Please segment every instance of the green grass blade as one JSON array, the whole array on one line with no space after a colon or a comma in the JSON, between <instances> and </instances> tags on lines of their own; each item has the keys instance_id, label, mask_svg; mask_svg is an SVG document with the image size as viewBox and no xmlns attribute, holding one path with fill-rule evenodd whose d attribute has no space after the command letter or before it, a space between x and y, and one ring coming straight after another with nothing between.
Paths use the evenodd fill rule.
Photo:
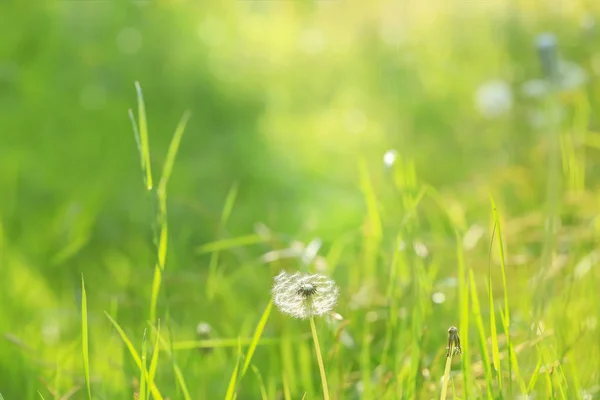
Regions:
<instances>
[{"instance_id":1,"label":"green grass blade","mask_svg":"<svg viewBox=\"0 0 600 400\"><path fill-rule=\"evenodd\" d=\"M224 226L228 220L230 216L237 197L238 189L239 186L237 182L232 185L227 195L224 207L222 213L220 222L221 226Z\"/></svg>"},{"instance_id":2,"label":"green grass blade","mask_svg":"<svg viewBox=\"0 0 600 400\"><path fill-rule=\"evenodd\" d=\"M493 212L495 231L497 239L498 249L500 261L503 286L504 300L504 317L502 320L507 343L508 353L508 364L509 368L508 372L509 394L512 398L512 370L519 367L515 363L516 359L512 353L512 347L510 331L510 311L508 297L508 288L506 276L505 258L504 249L503 238L499 216L495 202L491 195L490 199Z\"/></svg>"},{"instance_id":3,"label":"green grass blade","mask_svg":"<svg viewBox=\"0 0 600 400\"><path fill-rule=\"evenodd\" d=\"M362 157L359 161L359 168L360 186L366 205L369 234L365 237L364 250L365 263L363 267L365 276L375 276L376 257L382 236L382 226L377 199L369 173L367 165L365 160ZM358 273L355 277L356 280L360 279Z\"/></svg>"},{"instance_id":4,"label":"green grass blade","mask_svg":"<svg viewBox=\"0 0 600 400\"><path fill-rule=\"evenodd\" d=\"M82 275L82 291L81 295L82 297L81 302L82 324L82 344L83 360L85 377L88 396L89 400L92 400L91 391L90 373L89 362L88 330L87 309L87 299L86 294L83 273Z\"/></svg>"},{"instance_id":5,"label":"green grass blade","mask_svg":"<svg viewBox=\"0 0 600 400\"><path fill-rule=\"evenodd\" d=\"M225 397L225 400L232 400L234 397L235 392L235 388L237 381L238 374L241 358L241 344L239 344L238 347L238 356L235 367L230 378L227 390Z\"/></svg>"},{"instance_id":6,"label":"green grass blade","mask_svg":"<svg viewBox=\"0 0 600 400\"><path fill-rule=\"evenodd\" d=\"M142 361L131 341L123 330L117 322L105 311L104 313L119 334L122 340L131 354L132 358L140 370L142 369ZM162 400L162 396L154 383L150 387L151 393L156 400Z\"/></svg>"},{"instance_id":7,"label":"green grass blade","mask_svg":"<svg viewBox=\"0 0 600 400\"><path fill-rule=\"evenodd\" d=\"M510 371L514 371L515 377L520 388L522 394L527 394L527 388L524 380L522 377L516 356L514 350L513 345L511 340L507 339L507 345L509 361L510 365L512 365ZM501 310L500 313L504 327L508 327L508 323L504 314Z\"/></svg>"},{"instance_id":8,"label":"green grass blade","mask_svg":"<svg viewBox=\"0 0 600 400\"><path fill-rule=\"evenodd\" d=\"M139 396L140 400L146 400L147 398L146 390L147 382L147 349L146 332L146 328L144 330L142 341L142 352L141 357L142 367L140 370L140 389Z\"/></svg>"},{"instance_id":9,"label":"green grass blade","mask_svg":"<svg viewBox=\"0 0 600 400\"><path fill-rule=\"evenodd\" d=\"M492 397L492 374L490 366L490 360L486 344L486 335L478 297L475 279L472 269L469 269L469 276L470 280L469 283L472 303L472 310L476 323L479 335L480 350L483 362L485 375L488 389L488 397Z\"/></svg>"},{"instance_id":10,"label":"green grass blade","mask_svg":"<svg viewBox=\"0 0 600 400\"><path fill-rule=\"evenodd\" d=\"M168 236L168 229L166 219L166 215L165 218L160 218L161 222L159 242L158 259L155 265L150 304L150 320L152 321L156 320L156 312L162 279L162 274L164 270L166 259Z\"/></svg>"},{"instance_id":11,"label":"green grass blade","mask_svg":"<svg viewBox=\"0 0 600 400\"><path fill-rule=\"evenodd\" d=\"M207 296L209 300L213 298L218 286L214 281L219 261L219 251L214 251L211 255L209 263L209 268L206 289ZM233 208L237 194L237 184L233 184L228 193L225 202L221 215L219 229L222 230L226 225Z\"/></svg>"},{"instance_id":12,"label":"green grass blade","mask_svg":"<svg viewBox=\"0 0 600 400\"><path fill-rule=\"evenodd\" d=\"M527 388L527 394L531 394L534 390L541 368L543 364L543 359L540 353L538 356L538 362L530 379ZM539 347L538 349L538 354L539 352Z\"/></svg>"},{"instance_id":13,"label":"green grass blade","mask_svg":"<svg viewBox=\"0 0 600 400\"><path fill-rule=\"evenodd\" d=\"M167 203L167 185L170 178L175 160L186 125L191 115L190 112L185 112L178 125L171 140L164 165L157 192L159 207L158 219L160 224L160 232L158 246L158 260L155 266L150 305L150 321L156 320L156 312L162 279L162 274L165 268L168 242Z\"/></svg>"},{"instance_id":14,"label":"green grass blade","mask_svg":"<svg viewBox=\"0 0 600 400\"><path fill-rule=\"evenodd\" d=\"M265 385L261 374L259 370L255 365L251 365L251 367L253 371L256 376L259 383L259 386L261 394L261 400L268 400L268 397Z\"/></svg>"},{"instance_id":15,"label":"green grass blade","mask_svg":"<svg viewBox=\"0 0 600 400\"><path fill-rule=\"evenodd\" d=\"M506 271L503 238L500 221L496 206L494 199L490 197L493 210L494 221L496 227L498 248L500 259L501 270L503 282L504 298L504 312L507 322L510 323L510 314L508 298L508 288L506 276Z\"/></svg>"},{"instance_id":16,"label":"green grass blade","mask_svg":"<svg viewBox=\"0 0 600 400\"><path fill-rule=\"evenodd\" d=\"M266 242L268 240L257 234L252 234L233 238L223 239L207 243L203 245L198 247L196 251L199 254L203 254L226 250L239 247L262 243Z\"/></svg>"},{"instance_id":17,"label":"green grass blade","mask_svg":"<svg viewBox=\"0 0 600 400\"><path fill-rule=\"evenodd\" d=\"M156 337L155 344L154 344L151 362L150 364L148 380L148 386L150 387L153 385L158 363L158 359L160 350L159 345L159 339L158 335L160 334L160 319L157 320Z\"/></svg>"},{"instance_id":18,"label":"green grass blade","mask_svg":"<svg viewBox=\"0 0 600 400\"><path fill-rule=\"evenodd\" d=\"M238 343L238 339L226 338L221 339L190 340L177 341L172 343L173 350L187 350L207 348L221 348L236 347ZM263 338L258 340L257 344L264 345L276 344L281 342L281 338ZM251 345L253 338L244 338L240 339L241 345ZM299 337L298 340L303 339Z\"/></svg>"},{"instance_id":19,"label":"green grass blade","mask_svg":"<svg viewBox=\"0 0 600 400\"><path fill-rule=\"evenodd\" d=\"M463 372L464 392L464 397L469 399L469 389L471 382L471 369L470 364L469 341L469 289L466 272L463 248L461 237L458 231L455 231L458 268L459 314L460 318L459 331L462 336L462 358L463 360L461 364Z\"/></svg>"},{"instance_id":20,"label":"green grass blade","mask_svg":"<svg viewBox=\"0 0 600 400\"><path fill-rule=\"evenodd\" d=\"M253 336L242 368L241 377L245 375L252 359L252 357L258 344L270 315L272 307L272 301L270 300L260 319Z\"/></svg>"},{"instance_id":21,"label":"green grass blade","mask_svg":"<svg viewBox=\"0 0 600 400\"><path fill-rule=\"evenodd\" d=\"M497 332L496 327L496 320L494 302L492 278L491 261L491 248L493 243L490 243L490 251L488 269L488 277L487 281L488 285L488 296L490 319L490 328L492 352L492 363L497 374L499 391L502 392L502 381L500 363L500 356ZM494 225L494 230L492 234L492 242L493 242L496 225Z\"/></svg>"},{"instance_id":22,"label":"green grass blade","mask_svg":"<svg viewBox=\"0 0 600 400\"><path fill-rule=\"evenodd\" d=\"M39 390L37 392L41 399L44 400L45 400L44 397ZM0 400L4 400L3 396L0 393Z\"/></svg>"},{"instance_id":23,"label":"green grass blade","mask_svg":"<svg viewBox=\"0 0 600 400\"><path fill-rule=\"evenodd\" d=\"M180 145L182 137L185 131L186 126L191 116L191 112L186 111L183 115L175 130L175 131L171 140L163 168L157 192L158 194L160 204L163 206L166 201L166 188L172 172L173 167Z\"/></svg>"},{"instance_id":24,"label":"green grass blade","mask_svg":"<svg viewBox=\"0 0 600 400\"><path fill-rule=\"evenodd\" d=\"M173 364L173 368L176 379L182 391L185 400L191 400L191 397L187 388L183 374L177 363L175 359L172 351L169 342L163 338L158 329L150 325L159 340L163 350L166 351L168 356L170 357ZM167 318L167 329L169 326Z\"/></svg>"},{"instance_id":25,"label":"green grass blade","mask_svg":"<svg viewBox=\"0 0 600 400\"><path fill-rule=\"evenodd\" d=\"M145 104L142 91L140 84L136 80L135 85L137 94L138 106L139 132L134 126L134 132L138 141L141 155L143 171L145 174L145 183L148 190L152 189L153 185L150 161L150 157L147 122L145 107Z\"/></svg>"}]
</instances>

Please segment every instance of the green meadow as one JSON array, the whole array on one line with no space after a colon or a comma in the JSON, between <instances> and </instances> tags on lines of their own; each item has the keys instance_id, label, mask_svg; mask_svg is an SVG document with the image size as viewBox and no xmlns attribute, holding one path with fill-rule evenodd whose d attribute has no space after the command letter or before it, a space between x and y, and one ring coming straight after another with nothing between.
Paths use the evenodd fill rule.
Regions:
<instances>
[{"instance_id":1,"label":"green meadow","mask_svg":"<svg viewBox=\"0 0 600 400\"><path fill-rule=\"evenodd\" d=\"M41 0L30 4L10 0L0 4L0 400L55 399L273 400L328 399L600 399L600 119L600 6L592 1L409 1L301 0L213 2L187 1L95 1ZM283 271L319 274L334 280L339 293L335 307L309 320L291 318L273 298L274 278ZM321 287L306 284L290 293L309 300L325 294Z\"/></svg>"}]
</instances>

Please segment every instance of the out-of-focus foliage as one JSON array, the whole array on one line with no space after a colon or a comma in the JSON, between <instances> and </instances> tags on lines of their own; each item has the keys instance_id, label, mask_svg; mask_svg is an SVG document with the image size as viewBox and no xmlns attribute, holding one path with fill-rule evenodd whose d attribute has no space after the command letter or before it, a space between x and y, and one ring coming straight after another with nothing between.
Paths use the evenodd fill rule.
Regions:
<instances>
[{"instance_id":1,"label":"out-of-focus foliage","mask_svg":"<svg viewBox=\"0 0 600 400\"><path fill-rule=\"evenodd\" d=\"M272 277L282 268L301 268L296 259L278 259L283 248L290 254L317 236L323 243L317 264L340 283L339 312L346 317L353 346L340 350L333 331L322 328L335 398L358 398L370 389L379 396L398 382L412 382L415 392L437 391L446 328L458 322L456 287L446 283L456 278L455 229L464 238L468 264L481 284L486 280L490 233L489 193L493 194L503 217L515 341L529 340L533 291L530 280L541 267L546 205L552 198L561 204L562 221L553 262L538 281L549 307L541 318L556 334L543 359L577 364L577 372L565 363L569 382L577 376L582 389L597 384L600 357L592 311L598 306L593 238L600 227L597 218L598 185L600 37L598 5L576 1L445 2L357 1L48 1L0 3L0 335L0 392L7 399L35 399L38 393L63 395L84 382L80 353L80 278L85 275L88 300L92 391L96 399L131 398L139 372L103 312L119 321L139 349L146 324L155 259L156 201L145 189L127 109L137 109L134 81L140 82L146 100L153 170L160 171L174 130L184 110L192 111L169 184L169 251L159 309L162 325L168 316L172 341L197 339L196 324L204 321L212 327L211 338L233 339L232 345L207 351L178 349L175 354L194 400L223 397L238 355L234 339L250 337L268 300ZM289 390L293 398L319 394L318 374L308 342L292 342L308 328L273 313L263 335L276 343L259 345L253 358L271 397ZM560 188L547 192L552 134L535 40L541 32L554 32L565 74L559 92ZM208 242L252 234L255 230L272 232L267 243L223 251L218 259L197 249ZM387 275L398 236L409 253L397 281L399 309L389 309ZM170 360L162 352L156 382L164 397L178 398ZM384 356L385 319L398 312L403 321L391 354ZM249 372L240 386L239 399L259 398L257 378ZM233 211L225 227L220 222L225 200L232 187L238 187ZM521 374L530 378L538 360L537 352L524 353ZM207 294L209 263L216 265L214 297ZM383 154L391 148L398 152L392 169L384 167ZM471 362L481 360L473 338ZM414 332L413 318L421 318L423 331ZM498 285L495 296L502 296L501 276L493 273ZM419 291L410 285L423 277ZM414 368L420 377L407 379Z\"/></svg>"}]
</instances>

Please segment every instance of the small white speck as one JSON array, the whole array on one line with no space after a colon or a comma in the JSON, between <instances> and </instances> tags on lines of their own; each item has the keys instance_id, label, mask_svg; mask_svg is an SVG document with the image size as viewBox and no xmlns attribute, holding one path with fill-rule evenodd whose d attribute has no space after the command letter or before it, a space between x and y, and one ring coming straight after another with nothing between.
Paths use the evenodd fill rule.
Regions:
<instances>
[{"instance_id":1,"label":"small white speck","mask_svg":"<svg viewBox=\"0 0 600 400\"><path fill-rule=\"evenodd\" d=\"M398 153L395 149L390 149L384 154L383 159L384 166L387 168L391 168L394 164L397 158Z\"/></svg>"},{"instance_id":2,"label":"small white speck","mask_svg":"<svg viewBox=\"0 0 600 400\"><path fill-rule=\"evenodd\" d=\"M432 296L432 301L437 304L441 304L445 302L446 298L446 296L444 293L440 292L434 292Z\"/></svg>"},{"instance_id":3,"label":"small white speck","mask_svg":"<svg viewBox=\"0 0 600 400\"><path fill-rule=\"evenodd\" d=\"M212 330L211 326L207 323L205 322L201 322L197 324L196 331L199 336L207 337L206 336L210 335L210 334Z\"/></svg>"},{"instance_id":4,"label":"small white speck","mask_svg":"<svg viewBox=\"0 0 600 400\"><path fill-rule=\"evenodd\" d=\"M513 95L510 85L506 82L499 80L492 80L479 86L475 94L475 103L477 108L482 115L487 118L497 118L507 113L511 110L513 102Z\"/></svg>"},{"instance_id":5,"label":"small white speck","mask_svg":"<svg viewBox=\"0 0 600 400\"><path fill-rule=\"evenodd\" d=\"M427 247L424 243L420 242L414 242L413 247L414 250L418 257L425 258L429 255L429 251Z\"/></svg>"}]
</instances>

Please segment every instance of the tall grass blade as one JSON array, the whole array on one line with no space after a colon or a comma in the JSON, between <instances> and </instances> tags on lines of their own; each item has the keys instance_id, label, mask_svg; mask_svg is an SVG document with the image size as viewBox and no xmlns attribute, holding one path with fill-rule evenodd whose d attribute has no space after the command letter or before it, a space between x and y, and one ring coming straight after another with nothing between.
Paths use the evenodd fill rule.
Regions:
<instances>
[{"instance_id":1,"label":"tall grass blade","mask_svg":"<svg viewBox=\"0 0 600 400\"><path fill-rule=\"evenodd\" d=\"M249 366L256 348L261 337L265 327L270 315L272 307L272 300L270 300L265 310L262 315L256 328L245 359L244 364L242 368L241 377L244 376Z\"/></svg>"},{"instance_id":2,"label":"tall grass blade","mask_svg":"<svg viewBox=\"0 0 600 400\"><path fill-rule=\"evenodd\" d=\"M82 331L82 344L83 360L85 377L88 396L88 400L92 400L91 391L90 371L89 364L89 357L88 334L88 329L87 306L87 299L85 287L83 273L81 280L82 288L81 297Z\"/></svg>"},{"instance_id":3,"label":"tall grass blade","mask_svg":"<svg viewBox=\"0 0 600 400\"><path fill-rule=\"evenodd\" d=\"M492 242L490 242L490 251L488 267L488 299L489 305L491 338L492 354L492 363L497 374L498 388L501 394L502 392L502 377L500 363L500 356L498 339L496 327L496 321L493 291L493 282L491 266L491 248L493 243L496 226L494 223L494 229L492 233Z\"/></svg>"},{"instance_id":4,"label":"tall grass blade","mask_svg":"<svg viewBox=\"0 0 600 400\"><path fill-rule=\"evenodd\" d=\"M534 390L540 371L543 364L543 359L541 354L538 355L538 362L529 381L529 383L527 387L527 394L531 394ZM538 352L539 354L539 349L538 348Z\"/></svg>"},{"instance_id":5,"label":"tall grass blade","mask_svg":"<svg viewBox=\"0 0 600 400\"><path fill-rule=\"evenodd\" d=\"M257 377L259 384L261 395L261 400L268 400L268 397L267 393L262 376L259 370L256 366L252 364L251 367L254 373Z\"/></svg>"},{"instance_id":6,"label":"tall grass blade","mask_svg":"<svg viewBox=\"0 0 600 400\"><path fill-rule=\"evenodd\" d=\"M141 357L142 367L140 370L140 390L139 394L140 400L146 400L147 398L146 392L147 380L147 349L146 332L146 328L144 330L142 341L142 352Z\"/></svg>"},{"instance_id":7,"label":"tall grass blade","mask_svg":"<svg viewBox=\"0 0 600 400\"><path fill-rule=\"evenodd\" d=\"M117 322L105 311L104 313L119 334L122 340L131 354L132 358L140 370L143 368L141 359L131 341L123 330ZM151 393L156 400L162 400L163 398L158 389L153 382L150 388Z\"/></svg>"},{"instance_id":8,"label":"tall grass blade","mask_svg":"<svg viewBox=\"0 0 600 400\"><path fill-rule=\"evenodd\" d=\"M376 257L382 236L382 224L377 202L377 199L365 160L361 157L359 164L360 187L365 201L367 210L368 232L364 239L364 265L363 267L365 276L375 276ZM359 275L355 276L360 279Z\"/></svg>"},{"instance_id":9,"label":"tall grass blade","mask_svg":"<svg viewBox=\"0 0 600 400\"><path fill-rule=\"evenodd\" d=\"M508 364L509 368L508 370L509 396L513 397L512 390L512 375L513 369L518 368L518 365L515 365L516 358L512 353L512 348L510 328L510 311L508 297L508 288L506 276L506 271L503 238L500 220L495 202L492 196L490 194L490 199L493 212L494 222L500 261L503 286L504 300L504 316L502 319L504 330L507 342L508 354Z\"/></svg>"},{"instance_id":10,"label":"tall grass blade","mask_svg":"<svg viewBox=\"0 0 600 400\"><path fill-rule=\"evenodd\" d=\"M177 363L175 359L169 343L163 338L158 329L154 327L150 323L150 325L157 337L164 351L166 351L168 356L170 357L173 364L173 370L177 381L183 393L184 400L191 400L191 397L187 388L183 374ZM167 328L169 327L167 319Z\"/></svg>"},{"instance_id":11,"label":"tall grass blade","mask_svg":"<svg viewBox=\"0 0 600 400\"><path fill-rule=\"evenodd\" d=\"M154 344L151 362L150 361L150 366L148 376L148 386L150 387L153 385L158 363L158 359L160 350L159 345L160 323L160 319L157 320L156 337L155 344Z\"/></svg>"},{"instance_id":12,"label":"tall grass blade","mask_svg":"<svg viewBox=\"0 0 600 400\"><path fill-rule=\"evenodd\" d=\"M140 84L136 80L135 85L137 94L138 106L139 131L134 123L134 132L136 135L136 139L138 143L139 150L141 151L142 168L145 175L145 183L148 190L152 190L153 185L151 169L147 122L144 98Z\"/></svg>"},{"instance_id":13,"label":"tall grass blade","mask_svg":"<svg viewBox=\"0 0 600 400\"><path fill-rule=\"evenodd\" d=\"M234 399L235 389L237 381L241 358L241 345L242 344L238 345L238 355L235 367L230 378L227 390L225 397L225 400L232 400Z\"/></svg>"},{"instance_id":14,"label":"tall grass blade","mask_svg":"<svg viewBox=\"0 0 600 400\"><path fill-rule=\"evenodd\" d=\"M150 311L150 321L156 321L156 310L162 279L162 274L165 268L167 252L168 238L167 207L167 186L184 131L191 114L189 111L186 111L176 128L169 147L160 180L157 192L159 207L158 218L160 226L160 230L158 246L158 259L155 268L152 289Z\"/></svg>"},{"instance_id":15,"label":"tall grass blade","mask_svg":"<svg viewBox=\"0 0 600 400\"><path fill-rule=\"evenodd\" d=\"M469 288L467 279L462 241L460 233L455 230L458 268L459 313L460 317L459 331L462 336L462 357L463 361L461 364L463 372L464 392L465 398L469 398L471 379L470 357L469 348Z\"/></svg>"},{"instance_id":16,"label":"tall grass blade","mask_svg":"<svg viewBox=\"0 0 600 400\"><path fill-rule=\"evenodd\" d=\"M469 282L472 304L472 310L476 323L479 335L479 340L481 356L482 356L484 369L488 392L488 397L492 397L493 390L492 389L492 374L490 366L490 360L486 343L486 334L484 326L484 322L481 313L480 307L474 275L472 269L469 269L469 276L470 280Z\"/></svg>"},{"instance_id":17,"label":"tall grass blade","mask_svg":"<svg viewBox=\"0 0 600 400\"><path fill-rule=\"evenodd\" d=\"M217 287L214 281L219 261L219 251L217 250L212 252L209 264L209 269L206 287L207 298L210 300L214 297ZM234 183L228 192L221 215L219 229L219 233L225 227L233 209L237 195L238 187L237 183Z\"/></svg>"}]
</instances>

